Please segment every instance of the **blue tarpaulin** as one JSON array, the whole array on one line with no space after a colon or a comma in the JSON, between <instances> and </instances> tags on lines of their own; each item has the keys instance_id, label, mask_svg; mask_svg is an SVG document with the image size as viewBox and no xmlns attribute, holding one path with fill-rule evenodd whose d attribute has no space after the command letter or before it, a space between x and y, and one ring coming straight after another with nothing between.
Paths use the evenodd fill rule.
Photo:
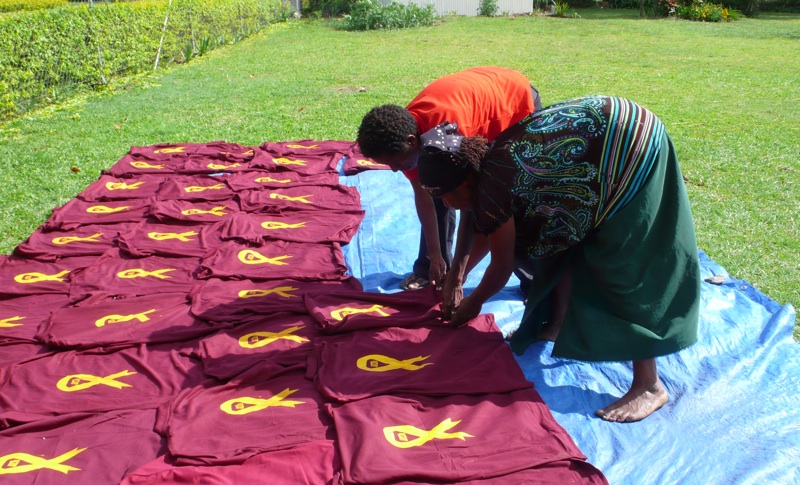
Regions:
<instances>
[{"instance_id":1,"label":"blue tarpaulin","mask_svg":"<svg viewBox=\"0 0 800 485\"><path fill-rule=\"evenodd\" d=\"M721 276L721 284L703 282L699 343L678 353L657 359L659 373L671 399L663 408L639 423L608 423L594 416L594 411L610 404L627 392L632 376L630 363L587 363L550 357L552 342L538 342L516 359L561 425L570 433L589 461L603 471L611 484L731 484L800 483L800 346L791 338L796 315L794 308L771 300L743 280L736 279L700 251L702 278ZM367 215L353 241L344 249L350 273L359 278L367 291L395 292L417 256L419 229L410 186L401 174L384 171L370 171L340 179L342 184L358 187ZM512 277L505 289L484 305L483 312L492 312L505 335L515 329L524 310L517 279ZM486 261L475 269L464 286L467 293L478 284Z\"/></svg>"}]
</instances>

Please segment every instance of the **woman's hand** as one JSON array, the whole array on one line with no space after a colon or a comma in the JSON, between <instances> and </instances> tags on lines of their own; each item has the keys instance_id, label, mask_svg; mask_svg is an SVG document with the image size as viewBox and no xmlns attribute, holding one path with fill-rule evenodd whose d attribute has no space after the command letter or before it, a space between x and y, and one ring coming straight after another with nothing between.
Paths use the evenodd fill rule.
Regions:
<instances>
[{"instance_id":1,"label":"woman's hand","mask_svg":"<svg viewBox=\"0 0 800 485\"><path fill-rule=\"evenodd\" d=\"M447 268L445 260L439 254L434 257L430 258L429 281L437 290L441 290L443 285Z\"/></svg>"},{"instance_id":2,"label":"woman's hand","mask_svg":"<svg viewBox=\"0 0 800 485\"><path fill-rule=\"evenodd\" d=\"M463 288L462 283L458 280L456 272L452 271L446 276L442 291L442 310L445 320L450 320L455 309L461 302L463 298Z\"/></svg>"},{"instance_id":3,"label":"woman's hand","mask_svg":"<svg viewBox=\"0 0 800 485\"><path fill-rule=\"evenodd\" d=\"M452 327L461 327L479 315L483 306L479 301L474 299L470 296L463 299L453 312L450 325Z\"/></svg>"}]
</instances>

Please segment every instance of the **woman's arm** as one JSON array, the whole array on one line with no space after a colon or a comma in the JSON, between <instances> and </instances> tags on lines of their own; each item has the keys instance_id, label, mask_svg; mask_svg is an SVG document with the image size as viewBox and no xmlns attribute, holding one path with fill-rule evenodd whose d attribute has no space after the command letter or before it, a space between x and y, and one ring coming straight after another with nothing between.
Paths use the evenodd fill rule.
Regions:
<instances>
[{"instance_id":1,"label":"woman's arm","mask_svg":"<svg viewBox=\"0 0 800 485\"><path fill-rule=\"evenodd\" d=\"M416 275L418 276L427 277L431 283L436 286L440 286L445 275L446 271L446 263L442 255L439 237L439 230L434 202L430 195L423 189L417 180L410 180L414 195L416 211L421 224L426 243L428 256L430 263L429 275Z\"/></svg>"}]
</instances>

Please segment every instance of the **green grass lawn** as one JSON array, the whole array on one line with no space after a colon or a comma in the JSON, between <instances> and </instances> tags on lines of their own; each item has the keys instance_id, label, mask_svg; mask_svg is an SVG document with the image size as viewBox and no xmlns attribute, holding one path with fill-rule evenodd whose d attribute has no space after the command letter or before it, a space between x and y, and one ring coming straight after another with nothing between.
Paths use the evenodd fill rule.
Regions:
<instances>
[{"instance_id":1,"label":"green grass lawn","mask_svg":"<svg viewBox=\"0 0 800 485\"><path fill-rule=\"evenodd\" d=\"M326 21L282 23L249 39L152 76L130 80L122 89L87 97L19 119L0 128L0 251L8 253L50 215L50 210L72 198L127 152L130 146L169 142L204 142L222 139L247 145L304 138L353 140L362 115L374 105L387 103L406 104L426 83L444 74L479 65L499 65L523 71L539 89L545 104L585 94L605 94L629 97L660 115L675 144L687 183L701 248L735 277L745 279L780 303L800 304L800 44L800 15L771 15L721 25L670 20L638 20L635 11L580 10L580 19L538 17L450 18L433 28L351 33L335 29Z\"/></svg>"}]
</instances>

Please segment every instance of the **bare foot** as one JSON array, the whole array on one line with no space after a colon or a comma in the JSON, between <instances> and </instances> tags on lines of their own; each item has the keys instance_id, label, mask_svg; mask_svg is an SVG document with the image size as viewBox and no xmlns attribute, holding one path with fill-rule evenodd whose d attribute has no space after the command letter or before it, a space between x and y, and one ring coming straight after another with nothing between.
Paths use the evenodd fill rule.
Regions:
<instances>
[{"instance_id":1,"label":"bare foot","mask_svg":"<svg viewBox=\"0 0 800 485\"><path fill-rule=\"evenodd\" d=\"M669 397L659 379L654 385L644 386L634 384L628 392L620 399L605 408L596 411L595 414L603 420L615 422L633 422L642 420L657 410L668 402Z\"/></svg>"},{"instance_id":2,"label":"bare foot","mask_svg":"<svg viewBox=\"0 0 800 485\"><path fill-rule=\"evenodd\" d=\"M560 324L556 324L552 322L546 322L540 329L537 336L539 340L554 342L558 336L561 326Z\"/></svg>"}]
</instances>

